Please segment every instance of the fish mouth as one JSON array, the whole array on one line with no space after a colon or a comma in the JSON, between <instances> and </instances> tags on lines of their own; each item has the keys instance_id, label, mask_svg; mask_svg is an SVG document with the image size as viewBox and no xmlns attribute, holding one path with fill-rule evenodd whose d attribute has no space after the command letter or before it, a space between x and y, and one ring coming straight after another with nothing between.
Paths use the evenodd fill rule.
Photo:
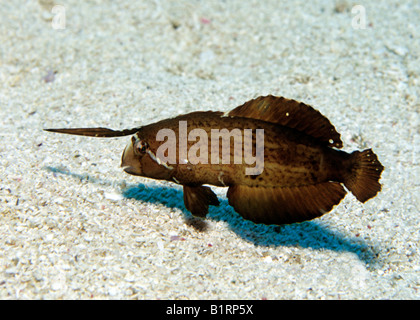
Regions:
<instances>
[{"instance_id":1,"label":"fish mouth","mask_svg":"<svg viewBox=\"0 0 420 320\"><path fill-rule=\"evenodd\" d=\"M121 166L126 173L133 175L142 175L141 165L139 160L137 156L134 154L133 143L131 142L129 143L128 143L125 149L124 149L121 161Z\"/></svg>"},{"instance_id":2,"label":"fish mouth","mask_svg":"<svg viewBox=\"0 0 420 320\"><path fill-rule=\"evenodd\" d=\"M133 175L140 175L136 169L137 168L135 168L131 166L127 166L123 167L123 170L127 173Z\"/></svg>"}]
</instances>

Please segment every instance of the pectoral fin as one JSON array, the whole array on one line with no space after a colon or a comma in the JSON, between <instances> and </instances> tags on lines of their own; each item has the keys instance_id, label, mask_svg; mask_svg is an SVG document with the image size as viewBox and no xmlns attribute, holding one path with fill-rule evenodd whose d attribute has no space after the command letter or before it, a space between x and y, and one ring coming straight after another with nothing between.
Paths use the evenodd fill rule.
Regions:
<instances>
[{"instance_id":1,"label":"pectoral fin","mask_svg":"<svg viewBox=\"0 0 420 320\"><path fill-rule=\"evenodd\" d=\"M326 182L320 184L296 187L280 188L251 187L239 185L229 187L227 195L230 204L243 217L256 223L273 224L288 224L313 219L320 216L329 211L342 200L346 192L339 182Z\"/></svg>"},{"instance_id":2,"label":"pectoral fin","mask_svg":"<svg viewBox=\"0 0 420 320\"><path fill-rule=\"evenodd\" d=\"M184 185L184 200L185 206L194 216L203 217L207 216L209 205L219 206L219 201L216 195L209 187L201 186L196 187Z\"/></svg>"}]
</instances>

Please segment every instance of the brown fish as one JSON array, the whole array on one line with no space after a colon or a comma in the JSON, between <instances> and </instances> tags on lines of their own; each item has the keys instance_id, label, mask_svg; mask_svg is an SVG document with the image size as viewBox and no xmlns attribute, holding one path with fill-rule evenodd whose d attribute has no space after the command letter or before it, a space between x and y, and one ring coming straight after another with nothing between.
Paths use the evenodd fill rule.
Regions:
<instances>
[{"instance_id":1,"label":"brown fish","mask_svg":"<svg viewBox=\"0 0 420 320\"><path fill-rule=\"evenodd\" d=\"M220 205L217 197L211 189L203 184L229 188L227 194L229 202L240 215L256 223L273 224L286 224L308 220L318 217L329 211L343 199L346 193L343 185L354 194L359 201L364 202L373 197L382 189L379 180L384 168L371 149L349 153L338 150L342 145L340 135L326 117L306 104L281 97L267 96L249 101L227 113L210 111L190 113L137 128L118 131L104 128L49 129L44 130L75 135L101 137L114 137L134 134L122 155L122 166L127 173L155 179L171 181L183 185L185 206L194 216L206 217L209 205Z\"/></svg>"}]
</instances>

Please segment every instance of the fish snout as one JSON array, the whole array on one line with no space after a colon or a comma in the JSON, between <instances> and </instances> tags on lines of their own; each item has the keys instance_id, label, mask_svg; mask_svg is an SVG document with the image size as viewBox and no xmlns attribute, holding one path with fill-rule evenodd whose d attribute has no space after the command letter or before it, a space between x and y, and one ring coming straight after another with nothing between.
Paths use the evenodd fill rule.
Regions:
<instances>
[{"instance_id":1,"label":"fish snout","mask_svg":"<svg viewBox=\"0 0 420 320\"><path fill-rule=\"evenodd\" d=\"M125 148L122 155L121 166L126 173L134 175L141 175L143 174L140 161L139 156L135 154L133 145L136 142L134 136L132 140L132 141L129 142Z\"/></svg>"}]
</instances>

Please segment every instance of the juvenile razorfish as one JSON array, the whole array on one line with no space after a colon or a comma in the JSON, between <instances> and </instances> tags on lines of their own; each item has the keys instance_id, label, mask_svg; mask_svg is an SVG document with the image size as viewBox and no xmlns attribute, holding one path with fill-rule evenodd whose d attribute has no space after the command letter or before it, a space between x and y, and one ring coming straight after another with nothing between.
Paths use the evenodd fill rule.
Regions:
<instances>
[{"instance_id":1,"label":"juvenile razorfish","mask_svg":"<svg viewBox=\"0 0 420 320\"><path fill-rule=\"evenodd\" d=\"M204 112L195 112L136 128L117 131L105 128L44 129L51 132L98 137L115 137L133 135L123 153L121 165L128 174L170 181L183 185L185 207L195 216L205 217L208 212L209 205L219 205L218 198L208 185L228 187L227 196L229 203L243 217L256 223L273 224L288 224L313 219L329 211L343 199L346 193L343 185L354 194L359 201L364 202L373 197L382 189L379 180L384 168L371 149L349 153L337 149L343 148L340 135L326 117L306 104L281 97L267 96L249 101L227 113L210 111ZM216 129L220 138L212 137Z\"/></svg>"}]
</instances>

